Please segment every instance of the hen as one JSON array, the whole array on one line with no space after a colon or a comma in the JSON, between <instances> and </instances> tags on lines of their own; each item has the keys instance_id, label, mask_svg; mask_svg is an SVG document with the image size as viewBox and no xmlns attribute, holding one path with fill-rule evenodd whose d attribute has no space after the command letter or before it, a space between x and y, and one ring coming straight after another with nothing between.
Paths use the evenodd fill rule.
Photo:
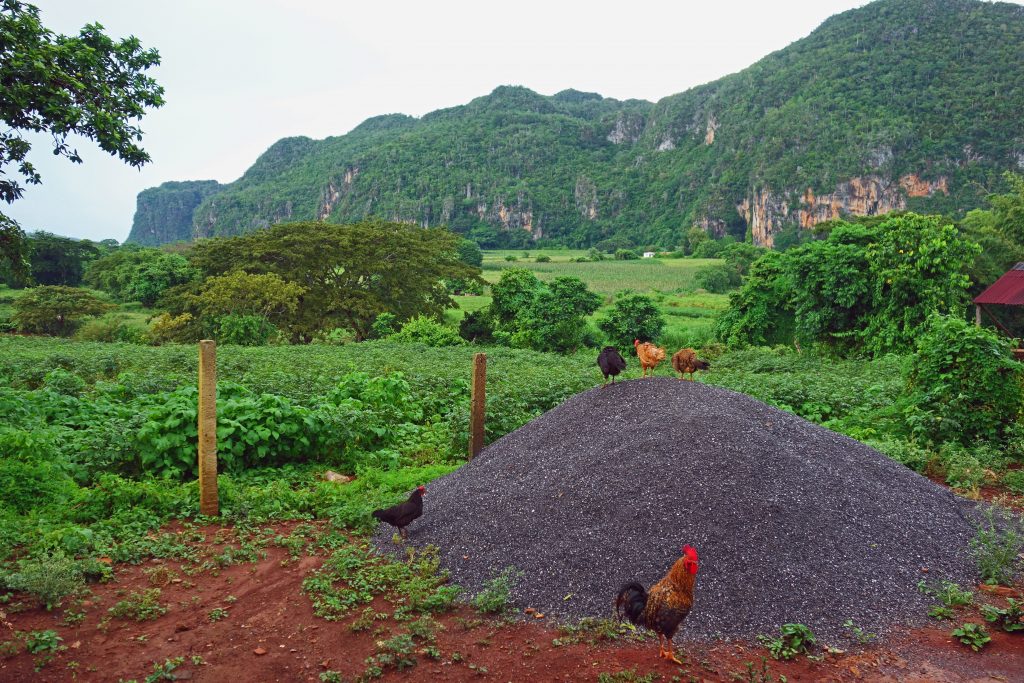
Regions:
<instances>
[{"instance_id":1,"label":"hen","mask_svg":"<svg viewBox=\"0 0 1024 683\"><path fill-rule=\"evenodd\" d=\"M406 527L413 521L421 516L423 508L422 498L427 489L421 485L414 490L407 501L388 508L376 510L372 513L373 517L397 528L402 538L407 538Z\"/></svg>"},{"instance_id":2,"label":"hen","mask_svg":"<svg viewBox=\"0 0 1024 683\"><path fill-rule=\"evenodd\" d=\"M693 348L685 348L678 351L673 355L671 360L673 368L680 373L680 379L683 379L683 374L689 374L692 381L694 372L701 370L706 370L710 368L710 362L697 358L696 353Z\"/></svg>"},{"instance_id":3,"label":"hen","mask_svg":"<svg viewBox=\"0 0 1024 683\"><path fill-rule=\"evenodd\" d=\"M597 364L600 368L604 376L606 386L610 375L611 381L614 385L614 378L626 369L626 362L616 348L611 346L608 346L603 348L597 360Z\"/></svg>"},{"instance_id":4,"label":"hen","mask_svg":"<svg viewBox=\"0 0 1024 683\"><path fill-rule=\"evenodd\" d=\"M666 354L665 350L656 346L649 342L641 342L636 338L633 343L642 368L642 376L647 376L647 371L650 370L652 377L655 369L659 363L665 360Z\"/></svg>"},{"instance_id":5,"label":"hen","mask_svg":"<svg viewBox=\"0 0 1024 683\"><path fill-rule=\"evenodd\" d=\"M616 611L620 619L624 615L631 622L654 631L659 637L659 656L677 663L682 663L673 652L672 640L682 622L690 612L693 602L693 593L698 566L697 550L686 544L682 549L683 556L675 562L668 574L651 588L648 593L640 583L628 583L621 588L616 599Z\"/></svg>"}]
</instances>

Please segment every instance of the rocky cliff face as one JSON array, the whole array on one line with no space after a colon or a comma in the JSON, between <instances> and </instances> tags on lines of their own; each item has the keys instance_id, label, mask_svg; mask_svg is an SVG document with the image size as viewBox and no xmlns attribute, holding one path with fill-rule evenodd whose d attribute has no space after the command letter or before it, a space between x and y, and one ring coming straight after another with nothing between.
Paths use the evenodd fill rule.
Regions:
<instances>
[{"instance_id":1,"label":"rocky cliff face","mask_svg":"<svg viewBox=\"0 0 1024 683\"><path fill-rule=\"evenodd\" d=\"M147 246L154 246L177 241L187 241L193 239L193 213L203 200L220 192L224 188L216 180L201 181L167 182L157 187L145 190L137 196L137 206L131 231L126 241Z\"/></svg>"},{"instance_id":2,"label":"rocky cliff face","mask_svg":"<svg viewBox=\"0 0 1024 683\"><path fill-rule=\"evenodd\" d=\"M777 193L768 188L757 190L737 205L737 210L746 222L755 244L770 247L774 245L775 234L788 227L808 229L819 223L849 215L864 216L877 215L906 209L906 197L928 197L938 192L948 194L947 180L944 176L932 181L923 180L917 174L908 174L893 182L878 176L856 177L838 186L834 192L817 196L809 187L797 199L792 191Z\"/></svg>"}]
</instances>

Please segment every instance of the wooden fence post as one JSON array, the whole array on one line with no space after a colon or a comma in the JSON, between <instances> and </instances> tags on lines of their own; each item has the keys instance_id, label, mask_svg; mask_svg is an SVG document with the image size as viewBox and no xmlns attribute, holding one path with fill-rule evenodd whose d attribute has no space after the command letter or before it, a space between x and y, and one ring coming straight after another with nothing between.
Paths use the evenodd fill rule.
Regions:
<instances>
[{"instance_id":1,"label":"wooden fence post","mask_svg":"<svg viewBox=\"0 0 1024 683\"><path fill-rule=\"evenodd\" d=\"M219 514L216 447L216 343L212 340L202 340L199 344L199 393L198 416L198 458L200 501L200 514L208 516L215 516Z\"/></svg>"},{"instance_id":2,"label":"wooden fence post","mask_svg":"<svg viewBox=\"0 0 1024 683\"><path fill-rule=\"evenodd\" d=\"M469 460L473 459L482 449L484 445L486 374L486 353L475 353L473 360L473 376L471 394L471 409L469 447Z\"/></svg>"}]
</instances>

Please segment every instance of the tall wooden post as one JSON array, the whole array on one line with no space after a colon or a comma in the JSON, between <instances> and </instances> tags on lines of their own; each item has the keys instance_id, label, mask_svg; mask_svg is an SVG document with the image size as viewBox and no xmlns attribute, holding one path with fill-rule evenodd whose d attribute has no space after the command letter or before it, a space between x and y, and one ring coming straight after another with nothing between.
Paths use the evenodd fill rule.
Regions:
<instances>
[{"instance_id":1,"label":"tall wooden post","mask_svg":"<svg viewBox=\"0 0 1024 683\"><path fill-rule=\"evenodd\" d=\"M486 378L486 353L475 353L473 361L473 376L471 394L471 408L469 450L469 459L473 459L482 449L484 444L485 408Z\"/></svg>"},{"instance_id":2,"label":"tall wooden post","mask_svg":"<svg viewBox=\"0 0 1024 683\"><path fill-rule=\"evenodd\" d=\"M982 327L982 309L980 304L975 304L975 322L977 327Z\"/></svg>"},{"instance_id":3,"label":"tall wooden post","mask_svg":"<svg viewBox=\"0 0 1024 683\"><path fill-rule=\"evenodd\" d=\"M219 515L217 476L216 441L216 343L212 340L201 340L199 346L199 394L198 417L198 458L200 501L200 514L208 516L215 516Z\"/></svg>"}]
</instances>

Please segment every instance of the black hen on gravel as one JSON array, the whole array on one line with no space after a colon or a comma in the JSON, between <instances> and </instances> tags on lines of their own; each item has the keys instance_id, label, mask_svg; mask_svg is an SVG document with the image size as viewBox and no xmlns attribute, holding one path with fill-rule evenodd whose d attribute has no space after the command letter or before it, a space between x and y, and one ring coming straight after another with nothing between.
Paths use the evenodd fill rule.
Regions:
<instances>
[{"instance_id":1,"label":"black hen on gravel","mask_svg":"<svg viewBox=\"0 0 1024 683\"><path fill-rule=\"evenodd\" d=\"M607 346L602 349L597 360L597 364L600 368L604 376L605 383L607 383L610 375L614 384L614 378L626 369L626 363L624 359L615 347Z\"/></svg>"},{"instance_id":2,"label":"black hen on gravel","mask_svg":"<svg viewBox=\"0 0 1024 683\"><path fill-rule=\"evenodd\" d=\"M422 515L423 507L422 498L426 491L425 487L421 485L414 490L407 501L388 508L376 510L372 513L373 517L397 528L402 538L407 538L406 527L413 521Z\"/></svg>"}]
</instances>

